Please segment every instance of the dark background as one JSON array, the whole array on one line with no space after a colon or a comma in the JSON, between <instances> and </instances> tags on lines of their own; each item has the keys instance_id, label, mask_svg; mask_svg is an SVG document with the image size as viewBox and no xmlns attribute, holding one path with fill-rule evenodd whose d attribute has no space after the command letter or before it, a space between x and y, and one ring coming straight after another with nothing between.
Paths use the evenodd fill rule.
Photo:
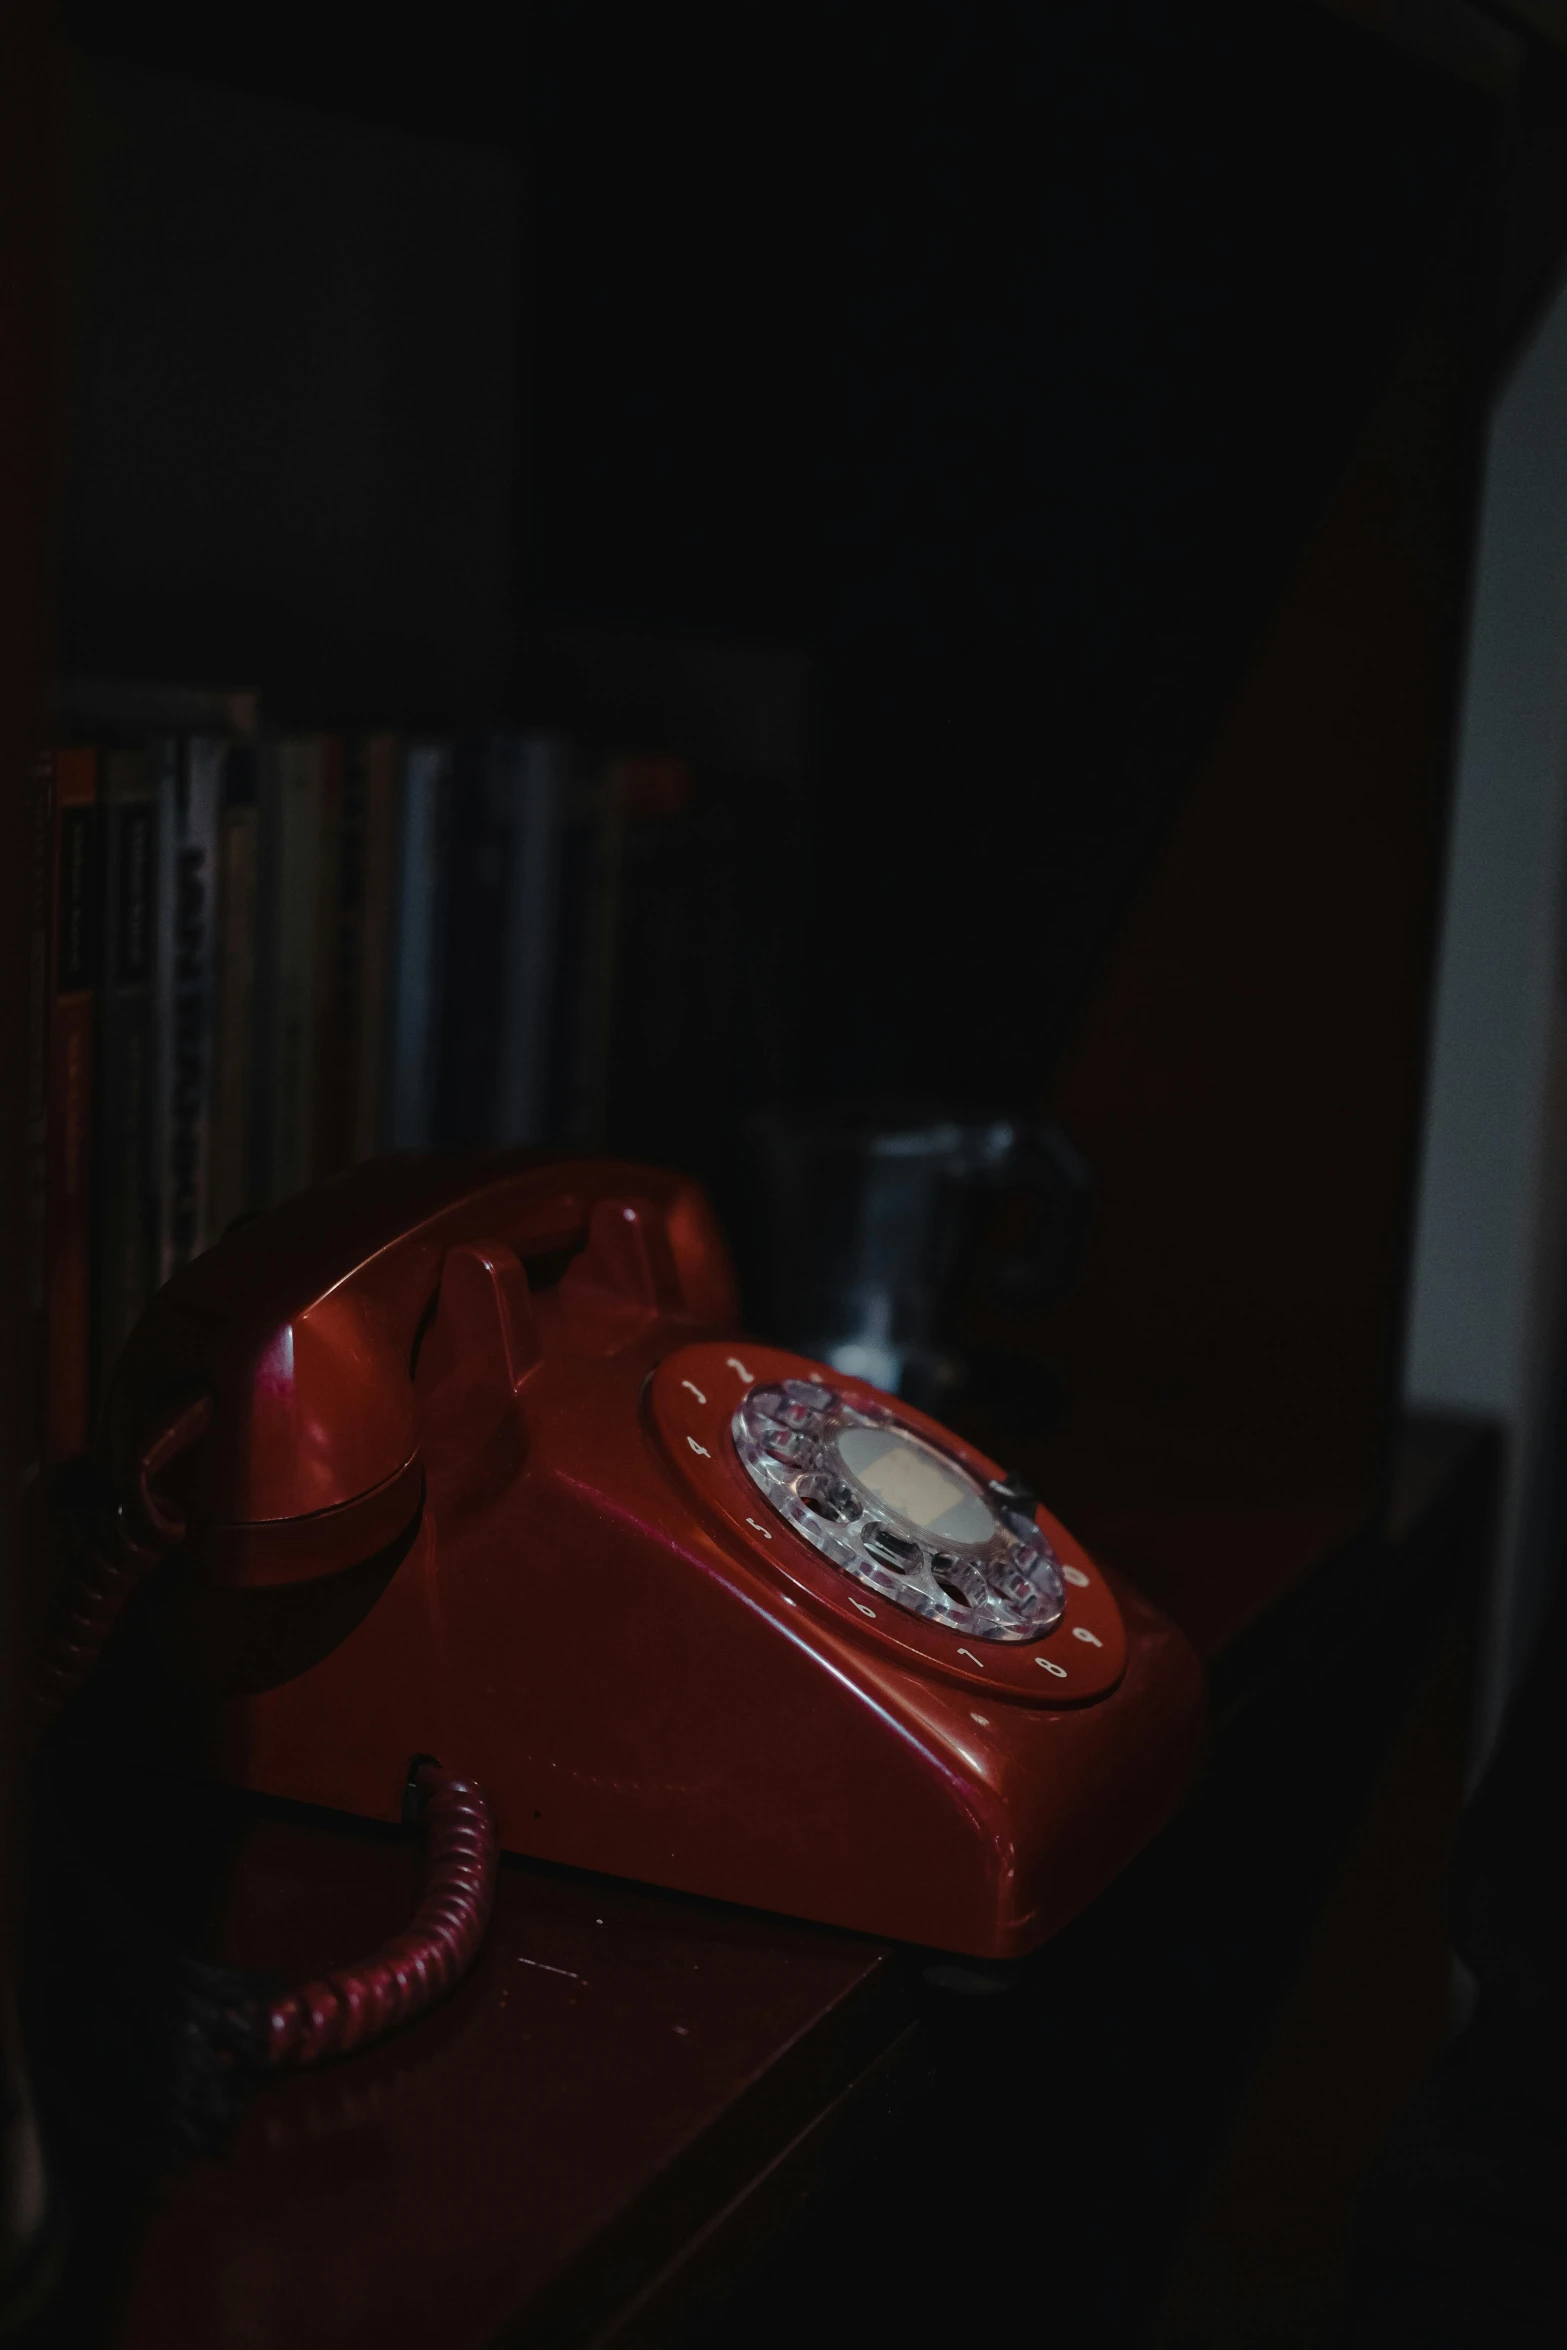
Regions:
<instances>
[{"instance_id":1,"label":"dark background","mask_svg":"<svg viewBox=\"0 0 1567 2350\"><path fill-rule=\"evenodd\" d=\"M1310 6L1166 0L1075 10L1028 6L805 7L459 6L401 21L355 6L116 9L74 0L69 25L83 47L428 137L508 151L518 167L520 320L514 503L503 577L492 507L454 515L449 442L399 460L412 552L442 566L445 613L413 636L392 566L366 567L356 479L282 437L252 449L252 541L199 570L181 556L227 459L144 417L143 479L181 482L129 566L112 505L86 497L65 583L67 661L91 673L120 664L262 682L286 703L375 702L387 716L535 709L551 688L537 651L546 630L587 627L803 649L816 679L806 915L818 953L867 912L875 948L794 1080L800 1091L934 1091L982 1101L1037 1091L1286 575L1455 235L1479 235L1501 134L1487 97ZM258 597L270 512L306 514L311 585L293 599ZM404 416L451 337L436 303L409 326ZM268 316L302 332L262 287L249 366L287 372ZM500 264L457 241L447 271L482 296ZM331 619L333 550L356 592ZM132 286L122 303L152 329L159 309Z\"/></svg>"}]
</instances>

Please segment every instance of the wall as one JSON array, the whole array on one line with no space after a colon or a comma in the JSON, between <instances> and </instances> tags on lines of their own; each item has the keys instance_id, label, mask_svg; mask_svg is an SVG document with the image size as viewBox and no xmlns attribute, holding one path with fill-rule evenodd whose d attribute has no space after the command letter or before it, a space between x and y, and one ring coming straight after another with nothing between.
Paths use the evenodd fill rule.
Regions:
<instances>
[{"instance_id":1,"label":"wall","mask_svg":"<svg viewBox=\"0 0 1567 2350\"><path fill-rule=\"evenodd\" d=\"M276 715L404 717L488 714L506 694L512 661L521 232L520 178L507 153L389 130L103 58L78 63L75 105L79 307L62 618L64 663L75 675L263 688Z\"/></svg>"},{"instance_id":2,"label":"wall","mask_svg":"<svg viewBox=\"0 0 1567 2350\"><path fill-rule=\"evenodd\" d=\"M1567 1518L1567 1487L1557 1463L1567 1388L1567 996L1562 925L1563 856L1567 845L1567 292L1557 297L1496 403L1489 436L1449 857L1405 1381L1410 1403L1494 1414L1510 1429L1512 1455L1482 1675L1478 1743L1483 1754L1552 1591Z\"/></svg>"}]
</instances>

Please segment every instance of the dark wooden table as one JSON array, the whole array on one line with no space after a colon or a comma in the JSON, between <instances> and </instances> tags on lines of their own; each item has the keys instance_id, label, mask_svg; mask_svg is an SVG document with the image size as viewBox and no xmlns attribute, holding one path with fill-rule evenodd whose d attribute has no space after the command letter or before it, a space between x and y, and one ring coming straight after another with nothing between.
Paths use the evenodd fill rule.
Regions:
<instances>
[{"instance_id":1,"label":"dark wooden table","mask_svg":"<svg viewBox=\"0 0 1567 2350\"><path fill-rule=\"evenodd\" d=\"M1482 1568L1496 1451L1482 1430L1425 1422L1405 1442L1390 1538L1338 1542L1324 1559L1316 1525L1281 1518L1276 1547L1296 1580L1257 1621L1230 1625L1215 1671L1224 1714L1206 1784L1180 1821L1081 1924L980 2000L933 1992L917 1955L789 1921L518 1862L504 1866L494 1926L471 1978L444 2008L384 2048L262 2092L225 2159L178 2169L118 2211L102 2183L80 2212L55 2334L131 2350L480 2350L480 2346L639 2343L697 2331L756 2344L797 2339L833 2298L846 2325L917 2344L1001 2314L996 2277L1022 2291L1051 2242L1049 2307L1101 2339L1131 2339L1196 2182L1397 1708L1406 1664ZM296 1975L374 1944L402 1919L416 1878L418 1846L393 1835L272 1807L248 1813L220 1930L227 1954ZM1121 1530L1128 1564L1196 1556L1213 1532L1146 1522ZM1062 2285L1062 2239L1078 2283Z\"/></svg>"},{"instance_id":2,"label":"dark wooden table","mask_svg":"<svg viewBox=\"0 0 1567 2350\"><path fill-rule=\"evenodd\" d=\"M470 1983L426 2028L349 2066L263 2094L227 2164L189 2177L140 2246L122 2341L150 2349L177 2339L320 2350L485 2344L526 2312L518 2339L583 2338L666 2290L694 2248L761 2191L770 2173L828 2132L839 2109L886 2069L909 2022L895 1954L867 1943L600 1881L507 1866L488 1943ZM362 1944L372 1908L394 1921L404 1907L402 1853L363 1845L346 1863L338 1828L274 1820L258 1828L243 1888L254 1921L270 1910L272 1952L301 1961Z\"/></svg>"}]
</instances>

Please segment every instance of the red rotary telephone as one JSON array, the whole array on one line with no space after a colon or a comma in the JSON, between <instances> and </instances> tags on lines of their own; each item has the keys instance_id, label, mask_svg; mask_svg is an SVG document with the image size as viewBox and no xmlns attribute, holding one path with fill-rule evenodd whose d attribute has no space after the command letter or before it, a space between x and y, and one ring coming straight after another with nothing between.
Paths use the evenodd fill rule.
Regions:
<instances>
[{"instance_id":1,"label":"red rotary telephone","mask_svg":"<svg viewBox=\"0 0 1567 2350\"><path fill-rule=\"evenodd\" d=\"M183 1674L207 1692L212 1767L242 1786L386 1821L400 1816L412 1758L435 1757L485 1790L504 1849L962 1953L1005 1958L1037 1946L1117 1873L1179 1800L1204 1711L1200 1667L1183 1637L1131 1589L1110 1579L1021 1484L921 1413L852 1378L739 1336L730 1260L705 1198L689 1181L642 1165L512 1158L382 1161L242 1224L168 1283L144 1316L115 1371L99 1451L114 1488L182 1538L166 1625Z\"/></svg>"}]
</instances>

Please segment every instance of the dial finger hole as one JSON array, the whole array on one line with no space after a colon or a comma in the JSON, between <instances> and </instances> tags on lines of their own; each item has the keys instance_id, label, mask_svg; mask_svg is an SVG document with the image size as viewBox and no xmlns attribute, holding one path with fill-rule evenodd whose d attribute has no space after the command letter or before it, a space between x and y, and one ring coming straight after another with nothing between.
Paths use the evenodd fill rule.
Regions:
<instances>
[{"instance_id":1,"label":"dial finger hole","mask_svg":"<svg viewBox=\"0 0 1567 2350\"><path fill-rule=\"evenodd\" d=\"M817 1476L804 1479L797 1489L799 1499L817 1516L830 1523L850 1523L859 1516L859 1504L846 1485L826 1477Z\"/></svg>"},{"instance_id":2,"label":"dial finger hole","mask_svg":"<svg viewBox=\"0 0 1567 2350\"><path fill-rule=\"evenodd\" d=\"M815 1447L809 1438L798 1432L784 1427L773 1426L767 1430L763 1439L765 1450L773 1459L790 1466L805 1466L815 1457Z\"/></svg>"},{"instance_id":3,"label":"dial finger hole","mask_svg":"<svg viewBox=\"0 0 1567 2350\"><path fill-rule=\"evenodd\" d=\"M920 1564L920 1547L917 1542L898 1536L885 1527L876 1526L868 1530L864 1536L864 1546L872 1556L902 1574L912 1573Z\"/></svg>"},{"instance_id":4,"label":"dial finger hole","mask_svg":"<svg viewBox=\"0 0 1567 2350\"><path fill-rule=\"evenodd\" d=\"M938 1586L955 1605L968 1609L982 1604L987 1595L985 1580L975 1567L948 1554L936 1553L931 1562L932 1574Z\"/></svg>"}]
</instances>

